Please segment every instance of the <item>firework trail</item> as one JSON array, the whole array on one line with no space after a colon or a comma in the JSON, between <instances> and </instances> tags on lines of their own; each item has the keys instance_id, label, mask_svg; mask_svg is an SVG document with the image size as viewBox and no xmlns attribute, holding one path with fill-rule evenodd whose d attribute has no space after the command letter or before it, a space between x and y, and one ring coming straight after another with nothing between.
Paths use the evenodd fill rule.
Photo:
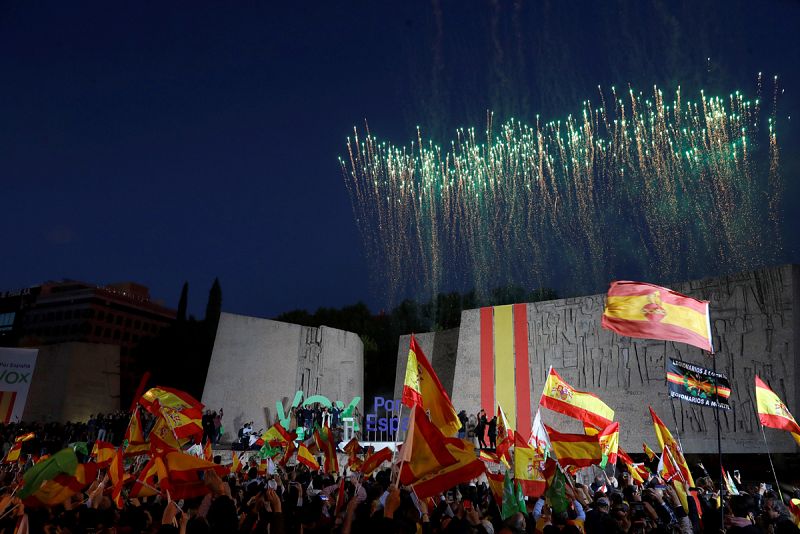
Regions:
<instances>
[{"instance_id":1,"label":"firework trail","mask_svg":"<svg viewBox=\"0 0 800 534\"><path fill-rule=\"evenodd\" d=\"M348 139L348 158L340 161L368 258L389 303L409 294L431 296L442 290L474 288L480 296L497 287L515 284L530 288L553 286L565 294L603 290L609 279L619 276L666 282L707 274L746 270L774 260L779 252L777 220L780 183L774 113L767 128L759 128L759 100L748 100L737 91L726 98L700 95L696 101L685 101L679 88L670 102L655 86L651 95L600 91L599 104L586 101L580 114L558 121L528 125L512 119L496 128L490 113L482 137L473 129L459 130L446 149L423 139L418 129L416 140L404 148L381 142L369 132Z\"/></svg>"}]
</instances>

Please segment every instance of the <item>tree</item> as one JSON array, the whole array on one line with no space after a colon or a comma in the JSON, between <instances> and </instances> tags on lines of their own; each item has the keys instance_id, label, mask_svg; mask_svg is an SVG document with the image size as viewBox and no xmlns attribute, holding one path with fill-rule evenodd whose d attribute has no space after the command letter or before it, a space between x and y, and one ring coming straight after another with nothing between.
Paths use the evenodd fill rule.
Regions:
<instances>
[{"instance_id":1,"label":"tree","mask_svg":"<svg viewBox=\"0 0 800 534\"><path fill-rule=\"evenodd\" d=\"M221 312L222 304L222 292L220 282L216 277L210 289L206 309L204 321L211 331L215 335Z\"/></svg>"}]
</instances>

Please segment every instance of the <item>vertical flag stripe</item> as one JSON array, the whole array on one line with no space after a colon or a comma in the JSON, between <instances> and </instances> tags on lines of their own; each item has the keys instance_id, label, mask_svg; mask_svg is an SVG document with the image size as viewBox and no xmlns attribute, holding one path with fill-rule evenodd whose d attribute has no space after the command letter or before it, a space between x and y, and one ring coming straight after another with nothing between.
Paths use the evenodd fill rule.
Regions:
<instances>
[{"instance_id":1,"label":"vertical flag stripe","mask_svg":"<svg viewBox=\"0 0 800 534\"><path fill-rule=\"evenodd\" d=\"M16 392L0 392L0 420L5 424L10 423L13 410L16 396Z\"/></svg>"},{"instance_id":2,"label":"vertical flag stripe","mask_svg":"<svg viewBox=\"0 0 800 534\"><path fill-rule=\"evenodd\" d=\"M513 306L514 336L515 372L516 380L516 405L517 411L516 428L524 432L532 425L529 359L528 343L527 304L516 304Z\"/></svg>"},{"instance_id":3,"label":"vertical flag stripe","mask_svg":"<svg viewBox=\"0 0 800 534\"><path fill-rule=\"evenodd\" d=\"M495 348L495 385L497 402L504 410L511 424L516 423L516 406L514 357L512 305L496 306L494 310L495 328L494 344Z\"/></svg>"},{"instance_id":4,"label":"vertical flag stripe","mask_svg":"<svg viewBox=\"0 0 800 534\"><path fill-rule=\"evenodd\" d=\"M493 326L493 307L485 307L480 309L480 383L481 403L480 408L486 410L490 414L494 412L495 399L494 398L494 367Z\"/></svg>"}]
</instances>

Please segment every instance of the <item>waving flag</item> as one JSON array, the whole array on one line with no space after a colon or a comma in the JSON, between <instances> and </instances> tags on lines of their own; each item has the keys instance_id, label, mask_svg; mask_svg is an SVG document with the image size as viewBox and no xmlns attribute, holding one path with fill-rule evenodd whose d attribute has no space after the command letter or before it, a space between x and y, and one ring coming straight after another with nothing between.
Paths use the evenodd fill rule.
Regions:
<instances>
[{"instance_id":1,"label":"waving flag","mask_svg":"<svg viewBox=\"0 0 800 534\"><path fill-rule=\"evenodd\" d=\"M301 443L298 448L297 453L297 460L301 463L307 467L313 472L319 471L320 466L316 459L305 445Z\"/></svg>"},{"instance_id":2,"label":"waving flag","mask_svg":"<svg viewBox=\"0 0 800 534\"><path fill-rule=\"evenodd\" d=\"M800 428L794 418L780 398L756 375L755 380L756 390L757 410L760 422L764 426L778 429L790 432L795 441L800 445Z\"/></svg>"},{"instance_id":3,"label":"waving flag","mask_svg":"<svg viewBox=\"0 0 800 534\"><path fill-rule=\"evenodd\" d=\"M150 450L150 443L145 440L139 409L137 406L133 412L124 437L123 447L125 456L136 456L148 453Z\"/></svg>"},{"instance_id":4,"label":"waving flag","mask_svg":"<svg viewBox=\"0 0 800 534\"><path fill-rule=\"evenodd\" d=\"M543 494L546 488L546 482L547 478L545 474L546 462L546 457L543 448L539 448L527 447L516 444L514 451L514 477L518 484L520 484L522 491L526 496L539 496Z\"/></svg>"},{"instance_id":5,"label":"waving flag","mask_svg":"<svg viewBox=\"0 0 800 534\"><path fill-rule=\"evenodd\" d=\"M647 456L649 461L653 461L656 457L656 455L654 451L645 443L643 443L643 450L646 455Z\"/></svg>"},{"instance_id":6,"label":"waving flag","mask_svg":"<svg viewBox=\"0 0 800 534\"><path fill-rule=\"evenodd\" d=\"M420 406L429 413L430 421L446 436L454 436L462 426L450 399L425 355L412 334L411 338L402 396L402 403L410 408L416 406Z\"/></svg>"},{"instance_id":7,"label":"waving flag","mask_svg":"<svg viewBox=\"0 0 800 534\"><path fill-rule=\"evenodd\" d=\"M368 477L385 462L390 462L393 455L391 449L385 447L380 450L369 455L367 457L361 465L356 471L360 471L364 477Z\"/></svg>"},{"instance_id":8,"label":"waving flag","mask_svg":"<svg viewBox=\"0 0 800 534\"><path fill-rule=\"evenodd\" d=\"M593 436L588 436L581 434L567 434L561 433L545 425L553 452L561 466L587 467L593 465L599 464L602 459L602 453L599 441L597 435Z\"/></svg>"},{"instance_id":9,"label":"waving flag","mask_svg":"<svg viewBox=\"0 0 800 534\"><path fill-rule=\"evenodd\" d=\"M335 441L331 429L326 425L314 432L314 439L317 446L324 455L324 461L323 468L325 473L338 473L339 467Z\"/></svg>"},{"instance_id":10,"label":"waving flag","mask_svg":"<svg viewBox=\"0 0 800 534\"><path fill-rule=\"evenodd\" d=\"M268 429L261 437L262 440L272 446L283 445L295 439L297 435L293 432L290 432L284 429L282 425L278 422Z\"/></svg>"},{"instance_id":11,"label":"waving flag","mask_svg":"<svg viewBox=\"0 0 800 534\"><path fill-rule=\"evenodd\" d=\"M485 473L492 494L498 507L502 507L503 497L503 488L505 475L501 473L492 473L488 471Z\"/></svg>"},{"instance_id":12,"label":"waving flag","mask_svg":"<svg viewBox=\"0 0 800 534\"><path fill-rule=\"evenodd\" d=\"M510 426L500 404L497 405L497 413L496 430L497 434L496 439L496 454L501 457L507 456L507 453L514 441L514 432Z\"/></svg>"},{"instance_id":13,"label":"waving flag","mask_svg":"<svg viewBox=\"0 0 800 534\"><path fill-rule=\"evenodd\" d=\"M614 411L595 395L575 389L560 377L558 373L551 367L544 388L540 401L541 406L576 419L587 422L598 428L604 428L613 422Z\"/></svg>"},{"instance_id":14,"label":"waving flag","mask_svg":"<svg viewBox=\"0 0 800 534\"><path fill-rule=\"evenodd\" d=\"M670 398L677 398L683 401L703 406L716 407L731 410L728 400L731 394L730 383L725 375L693 364L668 358L666 368L666 375Z\"/></svg>"},{"instance_id":15,"label":"waving flag","mask_svg":"<svg viewBox=\"0 0 800 534\"><path fill-rule=\"evenodd\" d=\"M105 468L109 466L113 460L116 454L116 449L112 444L104 441L96 440L91 455L100 468Z\"/></svg>"},{"instance_id":16,"label":"waving flag","mask_svg":"<svg viewBox=\"0 0 800 534\"><path fill-rule=\"evenodd\" d=\"M713 353L708 301L697 300L666 288L646 283L626 281L612 282L608 292L605 309L601 321L602 327L627 337L683 342Z\"/></svg>"},{"instance_id":17,"label":"waving flag","mask_svg":"<svg viewBox=\"0 0 800 534\"><path fill-rule=\"evenodd\" d=\"M671 433L661 419L655 413L651 406L650 411L659 445L663 451L665 447L669 449L673 459L682 475L682 479L686 481L689 487L694 487L694 481L679 444L673 437Z\"/></svg>"},{"instance_id":18,"label":"waving flag","mask_svg":"<svg viewBox=\"0 0 800 534\"><path fill-rule=\"evenodd\" d=\"M55 506L64 503L73 496L82 491L94 481L97 477L98 468L96 463L77 464L73 473L59 473L53 478L42 483L40 487L23 500L23 504L27 507L34 508Z\"/></svg>"},{"instance_id":19,"label":"waving flag","mask_svg":"<svg viewBox=\"0 0 800 534\"><path fill-rule=\"evenodd\" d=\"M212 470L221 478L230 473L227 467L215 464L185 453L175 451L167 453L164 457L164 462L167 472L168 486L172 499L187 499L202 496L211 491L204 481L204 476L207 471ZM159 482L163 490L164 488L163 480Z\"/></svg>"},{"instance_id":20,"label":"waving flag","mask_svg":"<svg viewBox=\"0 0 800 534\"><path fill-rule=\"evenodd\" d=\"M598 442L599 442L602 454L602 459L600 463L601 469L604 469L607 463L611 463L612 466L616 464L617 460L619 441L619 423L615 422L603 429L597 436Z\"/></svg>"},{"instance_id":21,"label":"waving flag","mask_svg":"<svg viewBox=\"0 0 800 534\"><path fill-rule=\"evenodd\" d=\"M161 456L153 456L145 465L141 470L136 478L130 491L130 497L135 498L151 496L155 495L159 493L159 486L161 482L168 484L167 469Z\"/></svg>"}]
</instances>

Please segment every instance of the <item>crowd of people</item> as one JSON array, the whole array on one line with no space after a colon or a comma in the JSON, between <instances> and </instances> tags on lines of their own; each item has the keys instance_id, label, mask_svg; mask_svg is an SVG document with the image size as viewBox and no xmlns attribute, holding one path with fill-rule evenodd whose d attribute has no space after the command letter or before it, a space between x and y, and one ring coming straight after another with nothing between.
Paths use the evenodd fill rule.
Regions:
<instances>
[{"instance_id":1,"label":"crowd of people","mask_svg":"<svg viewBox=\"0 0 800 534\"><path fill-rule=\"evenodd\" d=\"M209 492L206 496L175 502L165 491L155 497L127 500L121 510L112 505L107 477L95 480L83 493L79 493L63 504L48 508L21 507L10 489L21 467L8 463L1 468L4 489L0 489L0 533L161 533L168 534L233 533L354 533L551 534L614 534L663 533L794 534L799 532L786 505L775 491L768 490L766 484L741 484L741 495L720 495L710 478L699 478L687 514L673 489L655 475L642 486L633 485L624 472L619 479L600 474L593 484L583 485L571 479L564 490L568 503L565 511L554 512L546 498L528 498L523 508L504 518L501 504L483 477L455 487L432 499L417 499L414 493L395 484L395 470L386 468L365 479L353 474L343 478L311 472L301 465L278 468L271 474L263 471L255 458L244 469L223 478L208 470L204 482Z\"/></svg>"}]
</instances>

